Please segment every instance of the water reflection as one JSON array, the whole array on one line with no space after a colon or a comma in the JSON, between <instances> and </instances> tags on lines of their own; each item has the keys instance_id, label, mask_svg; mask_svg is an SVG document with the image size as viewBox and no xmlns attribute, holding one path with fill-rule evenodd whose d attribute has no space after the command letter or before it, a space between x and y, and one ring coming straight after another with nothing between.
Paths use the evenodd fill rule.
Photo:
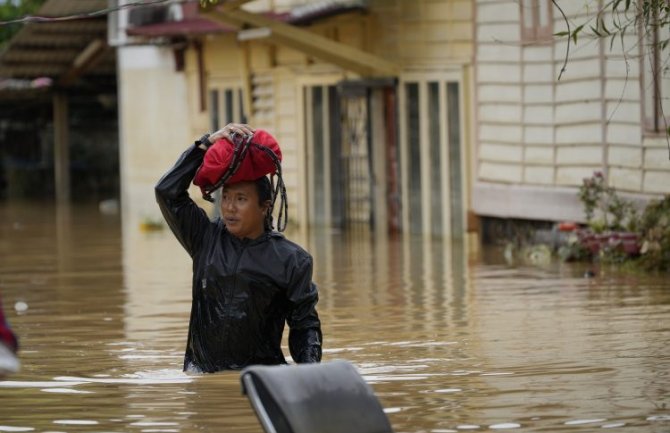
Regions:
<instances>
[{"instance_id":1,"label":"water reflection","mask_svg":"<svg viewBox=\"0 0 670 433\"><path fill-rule=\"evenodd\" d=\"M663 276L622 274L607 268L596 269L596 278L584 279L584 267L552 263L539 267L505 265L498 251L487 249L475 257L464 244L410 237L381 237L373 232L359 229L343 232L322 230L287 234L312 252L315 260L315 279L321 290L320 312L325 338L324 360L345 359L352 361L377 392L397 432L448 432L472 430L583 431L604 428L626 431L663 432L670 427L669 395L670 347L670 287ZM138 218L100 215L95 207L54 208L42 205L0 204L0 287L8 316L21 338L23 371L0 384L0 431L110 431L171 432L214 431L257 432L262 431L240 389L238 373L232 372L197 377L180 372L190 308L190 259L169 232L142 232ZM28 308L20 313L11 306L24 301Z\"/></svg>"}]
</instances>

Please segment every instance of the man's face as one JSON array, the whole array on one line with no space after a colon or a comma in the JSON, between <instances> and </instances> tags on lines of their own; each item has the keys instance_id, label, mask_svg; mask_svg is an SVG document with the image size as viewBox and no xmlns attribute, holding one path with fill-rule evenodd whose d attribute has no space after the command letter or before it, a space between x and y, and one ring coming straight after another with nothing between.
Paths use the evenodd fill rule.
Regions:
<instances>
[{"instance_id":1,"label":"man's face","mask_svg":"<svg viewBox=\"0 0 670 433\"><path fill-rule=\"evenodd\" d=\"M254 239L260 236L264 231L264 219L268 208L267 204L260 206L256 185L252 182L241 182L230 185L228 185L223 188L221 200L221 214L227 228L230 233L239 238L245 238Z\"/></svg>"}]
</instances>

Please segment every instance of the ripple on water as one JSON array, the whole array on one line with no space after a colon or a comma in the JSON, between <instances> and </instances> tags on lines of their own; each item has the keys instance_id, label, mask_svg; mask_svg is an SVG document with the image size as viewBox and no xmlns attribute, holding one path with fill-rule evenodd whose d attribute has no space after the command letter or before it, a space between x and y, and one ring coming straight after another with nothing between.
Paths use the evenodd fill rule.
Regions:
<instances>
[{"instance_id":1,"label":"ripple on water","mask_svg":"<svg viewBox=\"0 0 670 433\"><path fill-rule=\"evenodd\" d=\"M81 385L87 383L82 381L0 381L0 388L47 388L54 387L56 388L69 387Z\"/></svg>"},{"instance_id":2,"label":"ripple on water","mask_svg":"<svg viewBox=\"0 0 670 433\"><path fill-rule=\"evenodd\" d=\"M141 432L146 433L177 433L181 430L177 429L142 429Z\"/></svg>"},{"instance_id":3,"label":"ripple on water","mask_svg":"<svg viewBox=\"0 0 670 433\"><path fill-rule=\"evenodd\" d=\"M400 412L404 409L398 407L395 407L391 408L384 408L384 412L387 414L396 413Z\"/></svg>"},{"instance_id":4,"label":"ripple on water","mask_svg":"<svg viewBox=\"0 0 670 433\"><path fill-rule=\"evenodd\" d=\"M567 425L581 425L586 424L597 423L606 421L606 419L598 418L600 419L584 419L574 420L568 421L563 424Z\"/></svg>"},{"instance_id":5,"label":"ripple on water","mask_svg":"<svg viewBox=\"0 0 670 433\"><path fill-rule=\"evenodd\" d=\"M511 429L520 428L521 426L520 424L516 423L500 423L498 424L494 424L489 426L490 429Z\"/></svg>"},{"instance_id":6,"label":"ripple on water","mask_svg":"<svg viewBox=\"0 0 670 433\"><path fill-rule=\"evenodd\" d=\"M64 419L66 420L54 420L53 422L54 424L69 425L96 425L100 423L98 421L90 420L70 420Z\"/></svg>"},{"instance_id":7,"label":"ripple on water","mask_svg":"<svg viewBox=\"0 0 670 433\"><path fill-rule=\"evenodd\" d=\"M77 390L69 388L45 388L40 390L43 392L53 393L72 394L90 394L94 392L89 391Z\"/></svg>"},{"instance_id":8,"label":"ripple on water","mask_svg":"<svg viewBox=\"0 0 670 433\"><path fill-rule=\"evenodd\" d=\"M156 427L161 426L177 426L178 424L179 423L171 422L154 422L143 421L139 422L134 422L129 425L138 426Z\"/></svg>"},{"instance_id":9,"label":"ripple on water","mask_svg":"<svg viewBox=\"0 0 670 433\"><path fill-rule=\"evenodd\" d=\"M181 430L177 429L142 429L141 432L146 433L177 433Z\"/></svg>"},{"instance_id":10,"label":"ripple on water","mask_svg":"<svg viewBox=\"0 0 670 433\"><path fill-rule=\"evenodd\" d=\"M149 372L140 372L133 374L124 375L118 378L111 378L89 377L91 378L80 377L62 376L54 378L54 380L64 382L93 383L116 384L149 385L176 384L191 383L196 379L192 376L187 375L180 371L174 370L160 370Z\"/></svg>"},{"instance_id":11,"label":"ripple on water","mask_svg":"<svg viewBox=\"0 0 670 433\"><path fill-rule=\"evenodd\" d=\"M0 425L0 432L25 432L34 431L35 429L31 427L27 427L9 426L4 426Z\"/></svg>"}]
</instances>

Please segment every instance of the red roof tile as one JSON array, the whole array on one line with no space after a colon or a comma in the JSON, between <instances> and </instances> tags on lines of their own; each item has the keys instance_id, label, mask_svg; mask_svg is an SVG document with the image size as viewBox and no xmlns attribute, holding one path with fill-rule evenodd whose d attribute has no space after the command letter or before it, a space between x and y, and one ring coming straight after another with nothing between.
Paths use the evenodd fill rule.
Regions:
<instances>
[{"instance_id":1,"label":"red roof tile","mask_svg":"<svg viewBox=\"0 0 670 433\"><path fill-rule=\"evenodd\" d=\"M126 31L129 36L159 37L180 36L232 32L236 30L232 27L217 23L201 17L196 17L178 21L172 21L130 28Z\"/></svg>"}]
</instances>

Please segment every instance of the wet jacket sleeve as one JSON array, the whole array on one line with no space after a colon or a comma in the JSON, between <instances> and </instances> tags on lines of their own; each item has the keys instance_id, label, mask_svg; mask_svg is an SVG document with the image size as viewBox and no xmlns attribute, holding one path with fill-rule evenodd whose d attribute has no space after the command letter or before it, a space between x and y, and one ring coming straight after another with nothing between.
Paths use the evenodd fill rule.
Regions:
<instances>
[{"instance_id":1,"label":"wet jacket sleeve","mask_svg":"<svg viewBox=\"0 0 670 433\"><path fill-rule=\"evenodd\" d=\"M205 151L193 145L184 152L173 167L161 178L155 188L156 198L162 213L167 223L179 241L189 254L193 256L200 246L204 233L209 223L209 219L204 210L198 207L191 199L187 190L204 157Z\"/></svg>"},{"instance_id":2,"label":"wet jacket sleeve","mask_svg":"<svg viewBox=\"0 0 670 433\"><path fill-rule=\"evenodd\" d=\"M318 300L318 291L316 286L312 281L312 260L309 256L296 263L292 273L291 284L288 291L288 296L290 304L290 309L287 321L290 328L289 335L289 347L292 358L298 363L311 363L320 361L322 352L322 336L319 317L316 311L316 304Z\"/></svg>"}]
</instances>

